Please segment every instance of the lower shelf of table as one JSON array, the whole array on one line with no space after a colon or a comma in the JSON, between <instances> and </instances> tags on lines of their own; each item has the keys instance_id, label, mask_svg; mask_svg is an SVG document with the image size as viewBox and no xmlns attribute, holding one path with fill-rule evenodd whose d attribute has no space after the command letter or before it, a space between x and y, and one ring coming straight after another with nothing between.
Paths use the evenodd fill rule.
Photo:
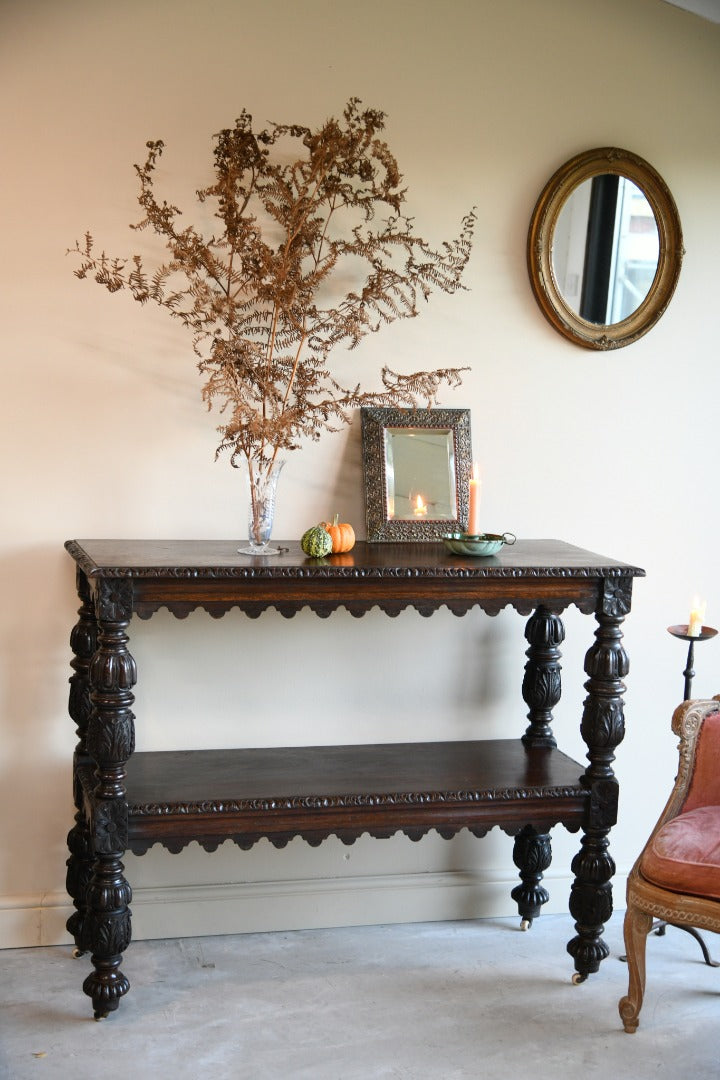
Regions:
<instances>
[{"instance_id":1,"label":"lower shelf of table","mask_svg":"<svg viewBox=\"0 0 720 1080\"><path fill-rule=\"evenodd\" d=\"M585 767L555 748L526 748L519 740L473 741L134 753L127 766L128 848L139 855L157 842L176 852L194 839L210 851L229 838L245 849L264 836L279 848L298 835L313 845L334 834L349 844L365 832L381 838L401 831L416 840L433 828L447 837L466 827L480 837L496 825L513 834L529 824L541 831L559 823L574 831L586 820L590 796L581 779ZM79 768L80 779L92 804L93 770L89 764Z\"/></svg>"}]
</instances>

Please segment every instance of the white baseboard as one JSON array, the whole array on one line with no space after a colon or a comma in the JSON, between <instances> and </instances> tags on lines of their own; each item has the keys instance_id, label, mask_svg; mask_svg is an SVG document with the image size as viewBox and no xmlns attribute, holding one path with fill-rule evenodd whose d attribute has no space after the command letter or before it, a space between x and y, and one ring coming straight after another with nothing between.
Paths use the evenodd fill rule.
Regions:
<instances>
[{"instance_id":1,"label":"white baseboard","mask_svg":"<svg viewBox=\"0 0 720 1080\"><path fill-rule=\"evenodd\" d=\"M510 895L519 878L467 872L436 873L333 878L290 881L200 885L136 889L132 898L134 940L303 929L337 926L510 917L518 914ZM0 898L0 948L19 948L72 943L64 925L73 910L64 891L49 894ZM548 874L543 880L551 895L543 910L550 914L567 913L572 878L566 874ZM624 906L625 875L617 874L612 884L616 908Z\"/></svg>"}]
</instances>

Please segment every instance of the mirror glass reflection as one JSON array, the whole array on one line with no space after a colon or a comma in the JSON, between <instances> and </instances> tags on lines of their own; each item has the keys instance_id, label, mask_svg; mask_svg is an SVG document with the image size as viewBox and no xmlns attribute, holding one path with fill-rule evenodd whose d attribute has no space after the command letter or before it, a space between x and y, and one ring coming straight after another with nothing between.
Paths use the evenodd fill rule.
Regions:
<instances>
[{"instance_id":1,"label":"mirror glass reflection","mask_svg":"<svg viewBox=\"0 0 720 1080\"><path fill-rule=\"evenodd\" d=\"M449 429L435 429L403 427L387 427L384 432L387 515L388 519L413 521L430 520L454 520L457 516L456 489L456 473L453 432Z\"/></svg>"},{"instance_id":2,"label":"mirror glass reflection","mask_svg":"<svg viewBox=\"0 0 720 1080\"><path fill-rule=\"evenodd\" d=\"M627 177L604 172L582 182L570 192L558 215L552 238L552 267L559 291L570 308L583 319L598 325L611 325L622 321L636 311L650 291L657 271L660 252L658 226L651 206L642 190Z\"/></svg>"}]
</instances>

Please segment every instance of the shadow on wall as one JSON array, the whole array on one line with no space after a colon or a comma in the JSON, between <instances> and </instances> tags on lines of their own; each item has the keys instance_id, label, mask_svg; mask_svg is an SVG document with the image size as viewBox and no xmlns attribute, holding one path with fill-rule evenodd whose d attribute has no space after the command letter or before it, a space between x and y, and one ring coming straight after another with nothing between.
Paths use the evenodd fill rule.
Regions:
<instances>
[{"instance_id":1,"label":"shadow on wall","mask_svg":"<svg viewBox=\"0 0 720 1080\"><path fill-rule=\"evenodd\" d=\"M7 823L12 835L12 844L4 844L6 858L13 863L8 867L0 893L14 893L13 880L22 881L24 892L29 888L44 889L65 884L65 839L73 817L71 763L76 731L67 713L70 650L69 637L78 604L75 593L73 567L59 540L57 546L30 547L3 558L0 567L6 593L0 632L1 679L0 686L4 751L0 760L0 820ZM54 863L57 855L57 869L48 873L47 861Z\"/></svg>"}]
</instances>

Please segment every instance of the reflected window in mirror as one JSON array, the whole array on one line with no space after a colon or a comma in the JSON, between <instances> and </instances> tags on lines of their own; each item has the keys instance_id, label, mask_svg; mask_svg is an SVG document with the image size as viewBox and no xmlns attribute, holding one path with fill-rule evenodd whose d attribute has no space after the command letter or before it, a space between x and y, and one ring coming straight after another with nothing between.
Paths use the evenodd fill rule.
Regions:
<instances>
[{"instance_id":1,"label":"reflected window in mirror","mask_svg":"<svg viewBox=\"0 0 720 1080\"><path fill-rule=\"evenodd\" d=\"M361 412L363 467L365 486L367 537L368 541L397 541L439 539L448 533L465 530L467 523L471 461L470 413L465 409L417 409L363 408Z\"/></svg>"},{"instance_id":2,"label":"reflected window in mirror","mask_svg":"<svg viewBox=\"0 0 720 1080\"><path fill-rule=\"evenodd\" d=\"M619 322L631 315L644 301L652 285L657 270L659 254L659 235L653 210L643 191L627 177L604 173L584 182L572 191L559 212L552 243L552 266L560 291L568 305L583 318L595 324L610 324Z\"/></svg>"}]
</instances>

